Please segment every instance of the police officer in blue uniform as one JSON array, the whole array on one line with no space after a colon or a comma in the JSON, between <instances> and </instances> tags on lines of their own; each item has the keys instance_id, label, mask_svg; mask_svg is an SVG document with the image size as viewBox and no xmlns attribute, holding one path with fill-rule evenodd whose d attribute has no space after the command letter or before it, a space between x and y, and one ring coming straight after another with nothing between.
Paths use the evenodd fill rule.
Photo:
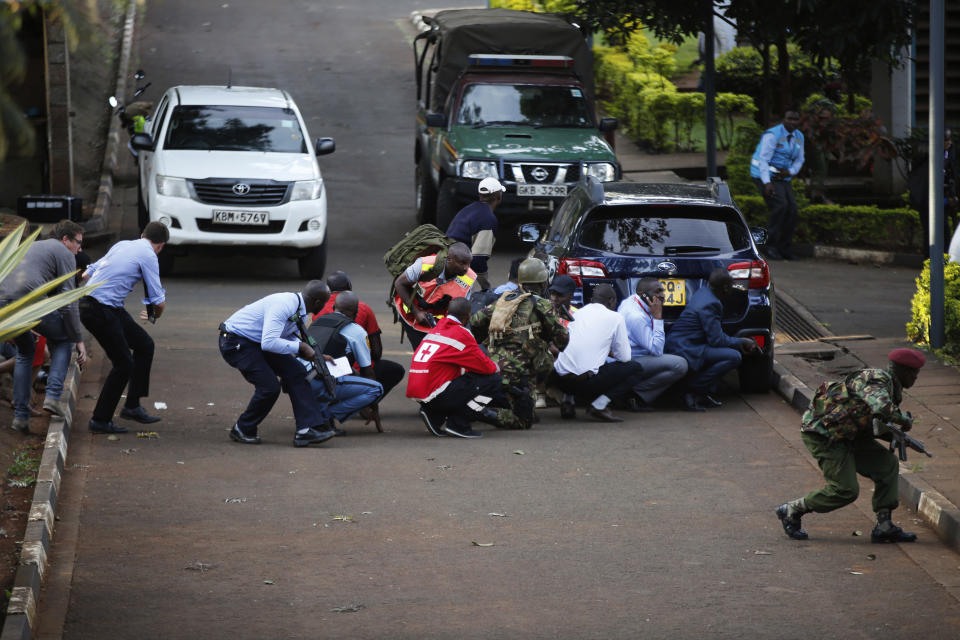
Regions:
<instances>
[{"instance_id":1,"label":"police officer in blue uniform","mask_svg":"<svg viewBox=\"0 0 960 640\"><path fill-rule=\"evenodd\" d=\"M804 164L804 136L797 128L801 117L796 110L787 110L780 124L765 131L758 144L751 160L750 175L764 199L769 210L767 243L761 250L769 259L793 259L790 248L798 217L798 210L791 183Z\"/></svg>"},{"instance_id":2,"label":"police officer in blue uniform","mask_svg":"<svg viewBox=\"0 0 960 640\"><path fill-rule=\"evenodd\" d=\"M294 446L301 447L326 441L335 435L328 425L329 416L315 399L307 378L307 372L296 356L309 361L315 357L313 347L300 339L298 324L322 309L331 295L329 289L320 279L308 282L302 293L287 292L271 294L240 309L219 326L219 347L224 360L242 373L245 379L255 386L254 396L229 433L232 440L245 444L259 444L258 426L266 417L283 389L288 393L293 407L296 426Z\"/></svg>"}]
</instances>

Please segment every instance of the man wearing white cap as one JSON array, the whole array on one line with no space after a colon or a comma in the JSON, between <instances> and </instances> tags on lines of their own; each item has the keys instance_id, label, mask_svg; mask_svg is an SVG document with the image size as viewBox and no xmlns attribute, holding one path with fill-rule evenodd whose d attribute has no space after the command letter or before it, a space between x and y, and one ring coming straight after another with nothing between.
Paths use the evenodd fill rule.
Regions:
<instances>
[{"instance_id":1,"label":"man wearing white cap","mask_svg":"<svg viewBox=\"0 0 960 640\"><path fill-rule=\"evenodd\" d=\"M477 281L481 290L490 289L487 261L493 250L498 224L494 211L501 201L505 187L495 178L489 177L480 181L478 187L479 199L459 211L450 223L445 232L447 236L471 246L473 256L471 267L477 274ZM443 221L437 221L442 225Z\"/></svg>"}]
</instances>

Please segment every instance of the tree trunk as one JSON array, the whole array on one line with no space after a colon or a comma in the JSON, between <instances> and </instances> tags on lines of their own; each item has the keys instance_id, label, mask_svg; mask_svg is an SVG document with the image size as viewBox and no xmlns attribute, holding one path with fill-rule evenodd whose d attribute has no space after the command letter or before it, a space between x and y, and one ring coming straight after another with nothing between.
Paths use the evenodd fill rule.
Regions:
<instances>
[{"instance_id":1,"label":"tree trunk","mask_svg":"<svg viewBox=\"0 0 960 640\"><path fill-rule=\"evenodd\" d=\"M780 115L788 109L794 108L793 103L792 89L790 67L790 57L787 46L786 35L781 35L776 43L778 54L778 74L780 78Z\"/></svg>"}]
</instances>

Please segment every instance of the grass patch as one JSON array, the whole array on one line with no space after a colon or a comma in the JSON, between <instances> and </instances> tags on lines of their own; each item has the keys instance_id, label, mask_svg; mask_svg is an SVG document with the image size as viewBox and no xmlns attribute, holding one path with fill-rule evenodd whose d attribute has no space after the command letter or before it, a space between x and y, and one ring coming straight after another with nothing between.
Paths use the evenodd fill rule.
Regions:
<instances>
[{"instance_id":1,"label":"grass patch","mask_svg":"<svg viewBox=\"0 0 960 640\"><path fill-rule=\"evenodd\" d=\"M13 452L13 461L7 470L8 481L11 487L26 487L35 484L40 464L41 454L31 449L26 445L21 445L18 449Z\"/></svg>"}]
</instances>

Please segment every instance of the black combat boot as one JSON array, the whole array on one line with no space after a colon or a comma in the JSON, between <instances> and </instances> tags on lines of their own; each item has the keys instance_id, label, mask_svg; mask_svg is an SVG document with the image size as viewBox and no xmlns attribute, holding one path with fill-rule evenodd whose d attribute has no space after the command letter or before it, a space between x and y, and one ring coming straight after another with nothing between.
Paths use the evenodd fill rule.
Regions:
<instances>
[{"instance_id":1,"label":"black combat boot","mask_svg":"<svg viewBox=\"0 0 960 640\"><path fill-rule=\"evenodd\" d=\"M871 542L876 543L882 543L915 542L917 539L917 534L910 532L905 532L899 527L893 524L891 520L891 511L888 509L882 509L877 512L877 523L871 534Z\"/></svg>"},{"instance_id":2,"label":"black combat boot","mask_svg":"<svg viewBox=\"0 0 960 640\"><path fill-rule=\"evenodd\" d=\"M780 520L786 534L791 538L797 540L804 540L808 539L808 535L806 531L802 529L801 520L802 515L809 512L806 507L802 498L781 505L774 511Z\"/></svg>"}]
</instances>

